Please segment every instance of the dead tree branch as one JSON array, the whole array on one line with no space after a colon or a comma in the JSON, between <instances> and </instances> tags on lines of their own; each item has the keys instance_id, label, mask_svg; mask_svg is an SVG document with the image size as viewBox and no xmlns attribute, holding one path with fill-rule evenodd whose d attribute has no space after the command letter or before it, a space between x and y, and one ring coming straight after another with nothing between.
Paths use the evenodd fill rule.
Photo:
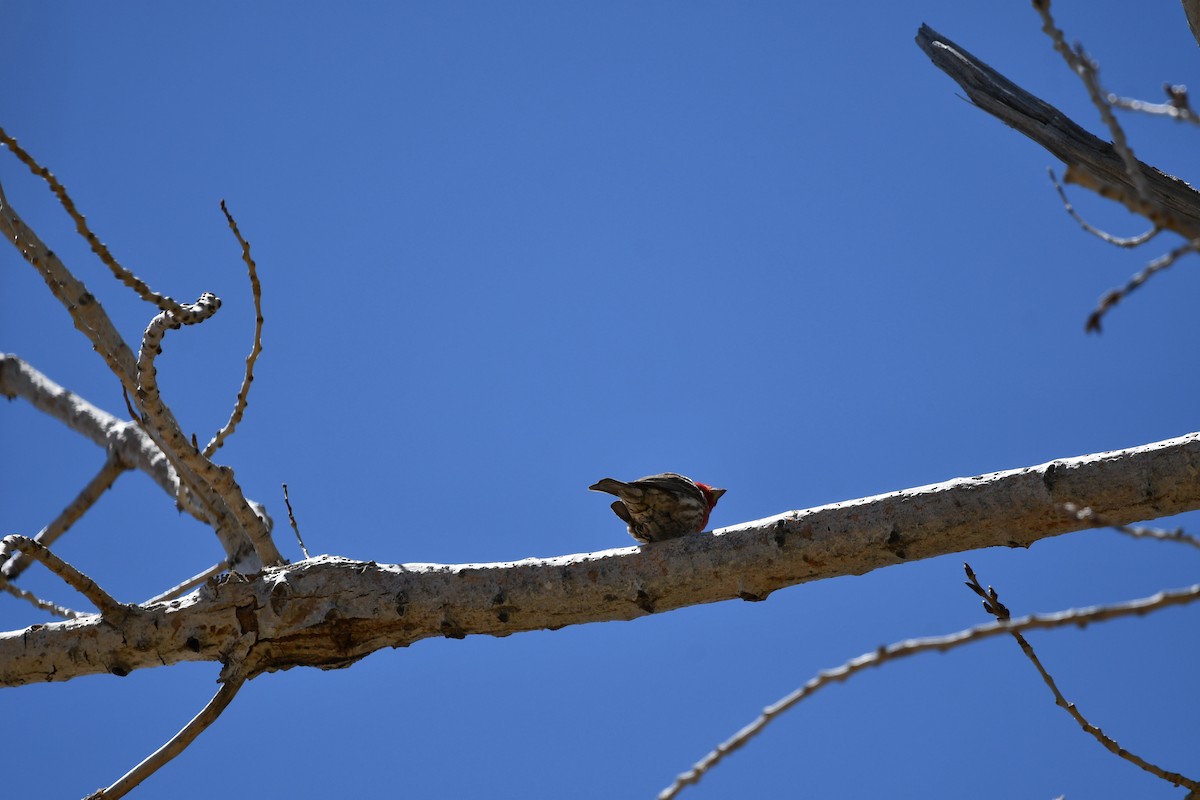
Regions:
<instances>
[{"instance_id":1,"label":"dead tree branch","mask_svg":"<svg viewBox=\"0 0 1200 800\"><path fill-rule=\"evenodd\" d=\"M180 503L184 486L218 535L231 563L245 562L254 570L258 563L275 564L284 563L270 536L270 519L249 504L228 467L217 466L186 437L168 406L160 401L153 385L153 360L159 350L164 329L202 321L220 306L219 298L206 293L200 303L186 307L150 291L146 285L121 267L93 234L60 182L0 127L0 141L47 183L96 253L115 275L144 299L163 309L147 330L139 357L135 362L129 347L97 300L17 214L0 187L0 232L42 276L49 289L68 311L77 329L85 334L119 380L127 397L135 397L149 424L143 427L174 469L180 485Z\"/></svg>"},{"instance_id":2,"label":"dead tree branch","mask_svg":"<svg viewBox=\"0 0 1200 800\"><path fill-rule=\"evenodd\" d=\"M236 398L234 408L228 421L214 436L203 449L203 455L210 458L222 445L225 439L233 433L243 416L247 405L250 386L254 378L254 367L258 357L262 351L262 331L264 320L262 310L262 294L255 261L251 256L249 242L243 237L235 220L227 208L223 199L220 206L231 230L241 246L243 260L247 267L256 314L255 326L251 351L247 357L243 381Z\"/></svg>"},{"instance_id":3,"label":"dead tree branch","mask_svg":"<svg viewBox=\"0 0 1200 800\"><path fill-rule=\"evenodd\" d=\"M46 547L50 546L93 506L127 468L119 459L110 453L100 470L55 519L34 537L34 541ZM23 552L19 552L5 563L1 562L0 574L7 581L15 580L30 563L30 557Z\"/></svg>"},{"instance_id":4,"label":"dead tree branch","mask_svg":"<svg viewBox=\"0 0 1200 800\"><path fill-rule=\"evenodd\" d=\"M37 409L60 421L112 454L122 462L145 473L187 512L202 522L212 525L212 512L197 502L195 495L181 486L174 464L150 437L138 422L119 419L59 385L16 356L0 353L0 394L10 398L19 397ZM244 571L257 571L260 566L259 560L240 531L213 525L227 554L231 552L232 568ZM249 501L251 506L260 517L267 518L260 504Z\"/></svg>"},{"instance_id":5,"label":"dead tree branch","mask_svg":"<svg viewBox=\"0 0 1200 800\"><path fill-rule=\"evenodd\" d=\"M1148 219L1156 226L1176 232L1190 240L1200 237L1200 193L1181 180L1136 160L1136 173L1144 184L1148 203L1140 200L1138 189L1127 172L1126 163L1113 146L1082 128L1057 109L1016 85L952 41L923 24L916 38L917 43L935 65L959 84L974 104L1036 142L1067 165L1064 182L1077 184L1124 205L1132 212Z\"/></svg>"},{"instance_id":6,"label":"dead tree branch","mask_svg":"<svg viewBox=\"0 0 1200 800\"><path fill-rule=\"evenodd\" d=\"M105 623L111 626L117 626L125 620L130 608L116 600L90 578L67 562L54 554L43 545L27 537L16 535L9 535L0 540L0 560L6 560L13 551L19 551L42 563L45 567L83 595L93 603L101 613Z\"/></svg>"},{"instance_id":7,"label":"dead tree branch","mask_svg":"<svg viewBox=\"0 0 1200 800\"><path fill-rule=\"evenodd\" d=\"M425 638L507 634L608 620L625 620L682 607L731 599L762 600L779 588L842 575L859 574L908 561L991 546L1026 546L1039 539L1095 526L1061 511L1063 502L1092 507L1110 521L1125 523L1200 509L1200 433L1173 440L942 483L780 515L703 534L637 548L495 564L374 564L327 556L265 570L257 576L216 579L183 599L143 607L118 628L91 617L0 634L0 687L193 661L225 661L224 652L244 635L254 638L246 663L248 676L295 666L342 668L380 648L405 646Z\"/></svg>"},{"instance_id":8,"label":"dead tree branch","mask_svg":"<svg viewBox=\"0 0 1200 800\"><path fill-rule=\"evenodd\" d=\"M1200 601L1200 583L1186 588L1160 592L1153 596L1123 603L1070 610L1044 615L1031 615L1013 620L997 621L947 635L912 639L892 644L862 655L837 668L823 671L791 693L763 710L761 715L694 765L692 769L680 774L675 781L658 795L658 800L671 800L684 788L695 783L728 755L742 747L762 732L768 724L785 712L830 684L844 681L865 669L879 666L884 663L930 651L944 652L972 642L1004 634L1037 629L1048 629L1073 625L1080 626L1130 616L1141 616L1164 608Z\"/></svg>"},{"instance_id":9,"label":"dead tree branch","mask_svg":"<svg viewBox=\"0 0 1200 800\"><path fill-rule=\"evenodd\" d=\"M244 674L236 672L222 679L221 686L210 702L171 739L109 787L89 795L85 800L116 800L126 795L159 769L179 755L205 730L212 725L233 699L246 681Z\"/></svg>"},{"instance_id":10,"label":"dead tree branch","mask_svg":"<svg viewBox=\"0 0 1200 800\"><path fill-rule=\"evenodd\" d=\"M1183 785L1192 790L1200 790L1200 783L1179 773L1168 771L1121 747L1117 742L1088 720L1073 702L1067 700L1029 642L1021 632L1009 631L1026 657L1031 662L1054 697L1055 704L1066 711L1080 727L1106 749L1118 757L1175 786ZM989 585L985 591L969 564L964 564L968 580L965 585L983 599L983 608L1000 622L1008 622L1011 618L1011 613L999 599L996 590Z\"/></svg>"}]
</instances>

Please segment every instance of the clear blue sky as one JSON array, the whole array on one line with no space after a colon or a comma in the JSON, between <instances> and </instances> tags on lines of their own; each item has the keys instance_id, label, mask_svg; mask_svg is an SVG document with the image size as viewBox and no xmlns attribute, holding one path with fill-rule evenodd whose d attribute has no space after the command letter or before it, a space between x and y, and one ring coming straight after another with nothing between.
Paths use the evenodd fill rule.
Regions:
<instances>
[{"instance_id":1,"label":"clear blue sky","mask_svg":"<svg viewBox=\"0 0 1200 800\"><path fill-rule=\"evenodd\" d=\"M1044 172L1052 157L965 102L912 42L925 21L1096 130L1083 90L1051 50L1028 3L243 3L83 5L6 2L0 32L0 123L59 175L112 251L155 288L185 300L213 290L225 307L201 328L171 333L159 368L165 391L185 427L205 439L227 417L253 327L246 275L217 205L225 197L254 248L264 286L265 346L245 423L220 456L281 522L286 480L310 550L384 562L499 561L632 545L604 497L585 491L593 480L675 470L730 489L712 519L719 526L851 498L1177 436L1197 428L1195 259L1158 278L1111 314L1102 337L1082 333L1091 304L1170 243L1124 253L1088 237L1065 215ZM764 603L723 603L643 619L493 639L435 640L376 654L340 673L298 669L255 679L213 728L135 797L211 798L215 785L262 797L648 797L771 702L818 672L888 642L985 622L953 556L781 591ZM996 640L948 655L918 657L832 688L797 709L684 797L1180 797L1078 732L1011 641ZM8 721L7 797L78 797L113 780L165 740L210 698L218 669L205 663L0 692L0 717ZM1122 744L1174 770L1195 768L1196 608L1032 638L1069 697ZM1016 614L1124 599L1195 582L1194 554L1099 531L967 557ZM217 541L140 475L127 475L59 549L122 600L142 600L219 559ZM1070 38L1084 39L1112 90L1158 100L1162 83L1194 80L1197 52L1177 4L1055 3ZM0 485L3 532L36 533L98 469L104 454L19 401L1 409ZM116 414L124 408L116 383L25 263L0 250L0 346ZM10 200L101 299L132 342L152 316L93 260L43 186L5 152L0 169ZM1196 132L1161 121L1130 122L1138 154L1185 179L1197 175ZM1138 220L1076 191L1082 211L1121 234L1141 231ZM0 597L0 626L9 630L42 620L24 606ZM78 601L37 570L27 585L64 602Z\"/></svg>"}]
</instances>

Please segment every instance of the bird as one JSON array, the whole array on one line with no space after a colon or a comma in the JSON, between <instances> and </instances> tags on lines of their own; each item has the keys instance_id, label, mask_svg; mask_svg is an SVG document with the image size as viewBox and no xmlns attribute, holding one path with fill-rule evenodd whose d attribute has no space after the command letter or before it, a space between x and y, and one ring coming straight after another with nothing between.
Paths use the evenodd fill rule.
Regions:
<instances>
[{"instance_id":1,"label":"bird","mask_svg":"<svg viewBox=\"0 0 1200 800\"><path fill-rule=\"evenodd\" d=\"M712 487L676 473L669 472L645 477L627 483L611 478L604 478L590 486L589 490L615 495L619 499L610 505L614 513L627 524L630 535L641 544L676 538L705 530L711 512L726 489Z\"/></svg>"}]
</instances>

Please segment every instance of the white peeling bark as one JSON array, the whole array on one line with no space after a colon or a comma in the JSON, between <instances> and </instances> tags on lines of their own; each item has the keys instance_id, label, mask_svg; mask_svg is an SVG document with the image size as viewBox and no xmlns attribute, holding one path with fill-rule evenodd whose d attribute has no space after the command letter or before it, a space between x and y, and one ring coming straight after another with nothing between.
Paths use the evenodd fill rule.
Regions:
<instances>
[{"instance_id":1,"label":"white peeling bark","mask_svg":"<svg viewBox=\"0 0 1200 800\"><path fill-rule=\"evenodd\" d=\"M296 666L342 668L380 648L406 646L423 638L498 635L609 620L623 620L692 605L731 599L760 600L776 589L815 580L864 572L908 561L991 546L1020 546L1088 526L1060 509L1065 501L1089 507L1112 523L1127 523L1200 509L1200 432L1176 439L932 485L780 515L702 534L640 547L508 563L384 565L325 556L247 576L226 576L179 600L134 609L118 626L94 616L0 634L0 686L13 686L105 672L122 675L134 669L198 660L243 660L248 675Z\"/></svg>"}]
</instances>

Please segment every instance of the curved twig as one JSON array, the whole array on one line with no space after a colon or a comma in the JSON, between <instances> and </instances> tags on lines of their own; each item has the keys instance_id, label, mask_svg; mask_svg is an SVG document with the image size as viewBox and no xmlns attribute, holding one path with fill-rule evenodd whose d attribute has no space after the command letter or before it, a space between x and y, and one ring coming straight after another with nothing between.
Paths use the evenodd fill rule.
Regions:
<instances>
[{"instance_id":1,"label":"curved twig","mask_svg":"<svg viewBox=\"0 0 1200 800\"><path fill-rule=\"evenodd\" d=\"M256 318L252 349L247 357L244 377L235 402L235 406L227 423L204 448L203 453L206 457L210 457L220 448L227 437L231 435L241 420L248 402L248 393L254 377L253 372L255 363L262 350L261 336L264 321L261 303L261 285L257 275L256 264L250 254L250 245L243 237L233 217L222 199L220 206L233 233L242 247L242 256L248 270L256 314Z\"/></svg>"}]
</instances>

